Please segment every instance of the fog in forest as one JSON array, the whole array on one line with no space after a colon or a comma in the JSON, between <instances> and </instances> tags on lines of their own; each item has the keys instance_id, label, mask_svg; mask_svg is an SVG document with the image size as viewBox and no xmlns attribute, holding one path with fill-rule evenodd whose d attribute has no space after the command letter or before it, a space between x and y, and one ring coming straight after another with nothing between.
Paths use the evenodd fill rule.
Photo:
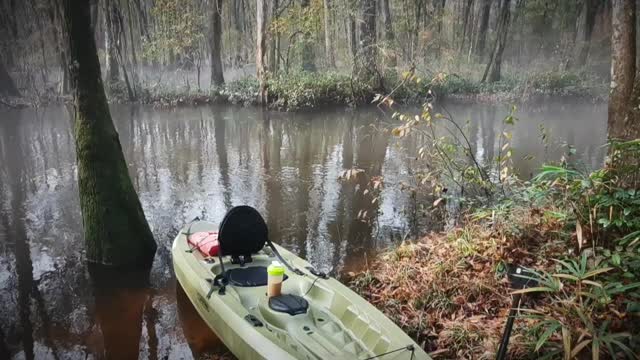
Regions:
<instances>
[{"instance_id":1,"label":"fog in forest","mask_svg":"<svg viewBox=\"0 0 640 360\"><path fill-rule=\"evenodd\" d=\"M219 223L230 207L247 204L257 208L268 224L270 238L317 268L343 281L399 325L422 349L441 358L494 358L511 298L505 281L497 280L499 270L517 260L550 271L552 259L581 256L589 248L589 263L621 271L606 279L621 289L587 314L606 333L610 314L621 314L612 326L632 352L640 348L630 310L638 304L637 236L640 224L631 218L640 215L636 175L594 176L617 168L638 168L633 155L616 156L611 140L634 141L640 134L636 99L640 89L637 73L636 0L85 0L4 0L0 0L0 303L0 359L232 359L238 355L205 324L175 276L171 244L185 224L196 218ZM572 308L534 350L543 328L519 327L510 358L532 358L561 349L566 331L574 331L565 358L626 356L625 348L595 350L579 341L594 339ZM479 288L442 290L452 280L421 280L389 290L379 271L387 261L433 265L431 254L443 249L455 254L440 265L467 286L478 272ZM140 287L99 283L90 265L128 265L131 261L146 260ZM540 311L551 318L565 314L540 299ZM430 244L435 248L413 250L403 253L406 243ZM119 246L137 254L127 257L109 250ZM436 270L402 270L418 278ZM461 325L481 317L487 328ZM392 298L399 291L415 292L409 300ZM623 189L607 198L603 190ZM110 243L109 236L129 240ZM114 235L103 229L114 224Z\"/></svg>"}]
</instances>

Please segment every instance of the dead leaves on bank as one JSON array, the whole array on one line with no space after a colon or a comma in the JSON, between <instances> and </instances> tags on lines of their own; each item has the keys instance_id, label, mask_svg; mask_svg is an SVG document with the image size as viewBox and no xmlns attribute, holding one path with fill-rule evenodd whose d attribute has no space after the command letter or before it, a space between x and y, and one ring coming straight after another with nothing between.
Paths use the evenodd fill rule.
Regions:
<instances>
[{"instance_id":1,"label":"dead leaves on bank","mask_svg":"<svg viewBox=\"0 0 640 360\"><path fill-rule=\"evenodd\" d=\"M351 284L372 303L388 315L433 356L444 358L484 359L494 358L511 304L511 295L505 278L499 275L506 263L516 263L533 267L549 267L547 252L556 250L553 245L553 233L558 230L555 224L544 220L544 213L532 211L526 214L520 214L524 231L513 233L506 224L472 220L463 228L456 229L446 234L431 234L415 244L406 243L383 255L366 271L353 276ZM515 327L509 350L512 358L523 358L531 349L527 347L522 325L529 320L519 319Z\"/></svg>"}]
</instances>

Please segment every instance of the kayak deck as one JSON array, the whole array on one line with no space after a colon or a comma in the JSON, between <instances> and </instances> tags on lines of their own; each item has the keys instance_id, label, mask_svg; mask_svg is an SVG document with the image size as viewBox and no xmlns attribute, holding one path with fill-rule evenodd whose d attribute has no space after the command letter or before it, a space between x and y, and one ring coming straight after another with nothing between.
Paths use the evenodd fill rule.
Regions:
<instances>
[{"instance_id":1,"label":"kayak deck","mask_svg":"<svg viewBox=\"0 0 640 360\"><path fill-rule=\"evenodd\" d=\"M282 293L304 298L308 304L306 311L293 315L271 309L266 292L266 267L276 258L269 248L265 248L252 256L252 262L243 266L224 260L224 270L231 275L223 295L216 286L212 291L213 278L222 271L218 258L206 258L197 251L190 251L185 230L178 235L174 242L172 250L176 275L189 298L205 321L238 358L293 359L369 359L394 350L399 350L382 358L385 359L428 359L427 355L400 329L370 304L335 279L318 277L309 271L310 264L284 249L277 246L278 252L294 267L302 271L301 275L288 270L282 286ZM189 226L189 233L215 230L215 225L207 222L196 222ZM413 346L413 350L405 349Z\"/></svg>"}]
</instances>

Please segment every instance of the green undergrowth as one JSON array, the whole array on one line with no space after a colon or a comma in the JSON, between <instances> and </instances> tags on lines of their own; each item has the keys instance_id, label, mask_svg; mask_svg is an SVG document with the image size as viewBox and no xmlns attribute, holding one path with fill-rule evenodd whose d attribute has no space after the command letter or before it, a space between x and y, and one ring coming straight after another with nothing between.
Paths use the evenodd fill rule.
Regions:
<instances>
[{"instance_id":1,"label":"green undergrowth","mask_svg":"<svg viewBox=\"0 0 640 360\"><path fill-rule=\"evenodd\" d=\"M382 310L428 351L445 358L495 358L514 292L508 285L505 273L516 264L528 268L535 283L524 291L509 350L510 358L587 359L637 359L640 349L640 198L637 160L640 154L640 140L615 144L605 168L587 174L567 164L545 165L532 181L513 184L502 198L489 205L468 209L461 225L445 233L432 234L416 243L406 243L379 256L369 268L358 274L351 274L351 286Z\"/></svg>"},{"instance_id":2,"label":"green undergrowth","mask_svg":"<svg viewBox=\"0 0 640 360\"><path fill-rule=\"evenodd\" d=\"M524 102L541 98L556 96L582 98L590 100L602 101L606 100L607 92L607 87L606 83L585 73L546 71L515 76L511 75L504 75L500 81L489 83L479 81L471 76L460 75L455 73L442 74L416 74L424 79L433 79L429 82L413 83L405 85L397 90L394 99L403 102L418 102L423 101L431 89L431 96L442 97L452 97L477 101L501 102L508 101Z\"/></svg>"},{"instance_id":3,"label":"green undergrowth","mask_svg":"<svg viewBox=\"0 0 640 360\"><path fill-rule=\"evenodd\" d=\"M483 83L465 75L437 73L415 74L425 79L432 79L419 82L404 82L405 74L394 72L387 72L381 81L368 82L355 79L348 75L329 72L307 73L302 71L272 76L268 81L269 102L268 106L273 109L288 111L306 110L326 106L360 106L370 104L377 93L393 93L393 98L397 103L420 104L431 98L453 97L462 100L498 102L505 101L525 101L541 97L562 96L601 100L606 99L606 85L584 73L554 72L544 72L528 74L521 76L504 76L502 80L494 83ZM195 90L191 88L171 88L160 85L150 89L137 90L138 101L165 106L195 105L205 103L227 103L245 105L257 105L258 82L253 76L229 82L222 86L210 89ZM111 101L116 102L128 102L126 87L115 84L108 91ZM381 82L384 92L379 88Z\"/></svg>"}]
</instances>

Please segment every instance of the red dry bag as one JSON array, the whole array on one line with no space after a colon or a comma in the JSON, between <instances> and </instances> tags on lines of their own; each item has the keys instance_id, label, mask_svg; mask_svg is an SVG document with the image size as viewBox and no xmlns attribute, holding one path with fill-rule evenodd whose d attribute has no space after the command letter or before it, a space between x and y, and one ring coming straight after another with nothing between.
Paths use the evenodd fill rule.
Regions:
<instances>
[{"instance_id":1,"label":"red dry bag","mask_svg":"<svg viewBox=\"0 0 640 360\"><path fill-rule=\"evenodd\" d=\"M197 249L202 255L206 257L210 257L217 256L219 249L218 232L197 232L188 236L188 241L190 245L193 249Z\"/></svg>"}]
</instances>

